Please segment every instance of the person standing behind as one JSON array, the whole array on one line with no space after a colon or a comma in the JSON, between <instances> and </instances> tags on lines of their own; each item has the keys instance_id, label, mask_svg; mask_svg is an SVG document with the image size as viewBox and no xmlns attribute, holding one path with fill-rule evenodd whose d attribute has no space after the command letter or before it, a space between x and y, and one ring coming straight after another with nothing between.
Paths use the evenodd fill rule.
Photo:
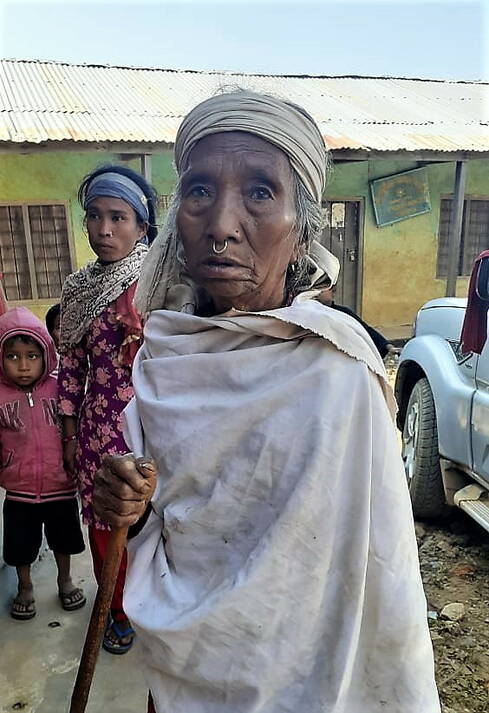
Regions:
<instances>
[{"instance_id":1,"label":"person standing behind","mask_svg":"<svg viewBox=\"0 0 489 713\"><path fill-rule=\"evenodd\" d=\"M55 345L57 351L59 347L60 323L60 304L56 303L50 307L46 313L45 318L46 327Z\"/></svg>"},{"instance_id":2,"label":"person standing behind","mask_svg":"<svg viewBox=\"0 0 489 713\"><path fill-rule=\"evenodd\" d=\"M70 573L70 556L84 551L84 543L80 525L75 483L64 470L57 407L57 384L52 372L56 365L56 354L54 344L43 324L26 308L15 308L0 317L0 347L1 361L0 384L0 445L1 451L0 484L7 491L4 506L4 561L17 569L18 591L9 612L14 619L31 620L36 613L31 576L31 565L37 558L42 542L43 527L49 547L53 550L58 570L58 594L63 609L70 611L83 607L86 601L83 591L73 584Z\"/></svg>"},{"instance_id":3,"label":"person standing behind","mask_svg":"<svg viewBox=\"0 0 489 713\"><path fill-rule=\"evenodd\" d=\"M46 327L55 345L57 357L57 364L52 373L57 379L59 362L59 352L58 354L59 346L60 324L60 304L56 303L49 308L45 315L45 321Z\"/></svg>"},{"instance_id":4,"label":"person standing behind","mask_svg":"<svg viewBox=\"0 0 489 713\"><path fill-rule=\"evenodd\" d=\"M155 216L156 194L143 178L126 167L108 166L95 170L82 181L78 196L85 213L85 223L91 247L98 259L68 277L63 287L61 301L59 392L60 396L60 410L63 415L64 457L67 470L77 477L81 497L83 521L87 524L95 577L99 582L109 534L110 526L95 515L92 508L93 478L101 463L102 455L128 451L122 435L121 413L133 395L131 376L132 361L140 344L142 329L139 317L131 306L142 263L148 249L146 243L151 243L156 235ZM125 654L132 647L134 632L123 610L122 597L125 577L126 557L124 553L111 605L111 616L103 641L103 647L112 654Z\"/></svg>"}]
</instances>

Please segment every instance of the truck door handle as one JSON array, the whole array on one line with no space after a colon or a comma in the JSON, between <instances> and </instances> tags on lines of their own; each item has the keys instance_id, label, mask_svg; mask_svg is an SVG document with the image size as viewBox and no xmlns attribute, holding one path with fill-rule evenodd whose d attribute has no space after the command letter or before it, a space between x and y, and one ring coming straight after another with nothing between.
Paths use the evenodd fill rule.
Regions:
<instances>
[{"instance_id":1,"label":"truck door handle","mask_svg":"<svg viewBox=\"0 0 489 713\"><path fill-rule=\"evenodd\" d=\"M346 249L346 251L347 257L349 261L354 262L356 261L356 249L352 248L348 249Z\"/></svg>"}]
</instances>

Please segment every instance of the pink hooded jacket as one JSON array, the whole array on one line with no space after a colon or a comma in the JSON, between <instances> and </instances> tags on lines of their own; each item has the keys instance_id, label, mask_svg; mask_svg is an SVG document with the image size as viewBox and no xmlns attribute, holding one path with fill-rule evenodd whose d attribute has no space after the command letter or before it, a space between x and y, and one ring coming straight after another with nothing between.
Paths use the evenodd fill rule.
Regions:
<instances>
[{"instance_id":1,"label":"pink hooded jacket","mask_svg":"<svg viewBox=\"0 0 489 713\"><path fill-rule=\"evenodd\" d=\"M7 499L35 503L72 498L76 493L75 484L65 471L63 466L61 434L57 403L58 395L57 380L51 375L57 364L55 346L44 325L27 308L19 307L11 310L0 317L0 486L7 490ZM30 392L23 391L5 377L3 366L3 353L6 340L20 334L31 336L40 344L44 353L44 372Z\"/></svg>"}]
</instances>

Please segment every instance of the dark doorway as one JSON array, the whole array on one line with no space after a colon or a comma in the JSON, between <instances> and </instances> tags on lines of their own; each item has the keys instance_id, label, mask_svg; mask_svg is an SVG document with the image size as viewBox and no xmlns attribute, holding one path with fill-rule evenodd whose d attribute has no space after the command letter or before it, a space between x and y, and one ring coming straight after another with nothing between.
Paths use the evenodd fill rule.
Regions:
<instances>
[{"instance_id":1,"label":"dark doorway","mask_svg":"<svg viewBox=\"0 0 489 713\"><path fill-rule=\"evenodd\" d=\"M335 294L335 302L355 310L358 308L358 275L359 241L360 201L348 200L344 201L327 201L322 204L325 216L325 227L322 234L321 243L340 260L340 272Z\"/></svg>"}]
</instances>

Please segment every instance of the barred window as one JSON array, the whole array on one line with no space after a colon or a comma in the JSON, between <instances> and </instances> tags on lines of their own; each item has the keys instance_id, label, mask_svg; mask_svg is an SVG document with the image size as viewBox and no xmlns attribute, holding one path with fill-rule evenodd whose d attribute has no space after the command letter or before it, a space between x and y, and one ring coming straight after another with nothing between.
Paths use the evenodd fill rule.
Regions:
<instances>
[{"instance_id":1,"label":"barred window","mask_svg":"<svg viewBox=\"0 0 489 713\"><path fill-rule=\"evenodd\" d=\"M489 248L489 198L477 198L467 197L464 201L462 224L462 232L457 272L458 276L466 276L470 275L473 263L480 252ZM449 235L452 203L452 199L441 199L440 216L437 267L437 277L446 278L448 269Z\"/></svg>"},{"instance_id":2,"label":"barred window","mask_svg":"<svg viewBox=\"0 0 489 713\"><path fill-rule=\"evenodd\" d=\"M0 271L3 276L3 284L8 301L59 298L64 279L73 269L70 251L65 206L58 204L53 205L0 205Z\"/></svg>"}]
</instances>

